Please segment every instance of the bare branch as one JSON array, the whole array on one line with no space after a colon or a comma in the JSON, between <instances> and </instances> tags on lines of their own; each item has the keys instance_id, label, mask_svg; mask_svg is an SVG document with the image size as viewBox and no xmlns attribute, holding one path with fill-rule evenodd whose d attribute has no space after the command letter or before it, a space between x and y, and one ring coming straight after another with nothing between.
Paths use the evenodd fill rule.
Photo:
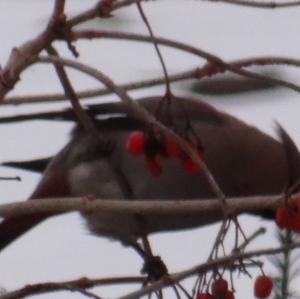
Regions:
<instances>
[{"instance_id":1,"label":"bare branch","mask_svg":"<svg viewBox=\"0 0 300 299\"><path fill-rule=\"evenodd\" d=\"M99 139L100 137L96 128L93 122L90 118L86 111L82 108L78 98L63 65L58 62L53 64L55 65L54 66L57 74L65 92L65 94L70 100L75 113L78 119L80 124L85 128L88 133L94 136L95 136L95 138ZM59 57L57 51L51 46L47 47L47 52L51 55L55 55L53 56Z\"/></svg>"},{"instance_id":2,"label":"bare branch","mask_svg":"<svg viewBox=\"0 0 300 299\"><path fill-rule=\"evenodd\" d=\"M204 1L215 2L219 2L224 3L237 5L250 7L259 8L269 9L284 8L299 6L300 6L300 1L279 2L272 1L270 2L255 1L241 0L206 0Z\"/></svg>"},{"instance_id":3,"label":"bare branch","mask_svg":"<svg viewBox=\"0 0 300 299\"><path fill-rule=\"evenodd\" d=\"M112 12L123 7L128 6L137 2L139 1L137 0L125 0L114 3L111 1L99 0L95 6L75 16L69 20L68 20L66 25L70 28L97 17L109 17Z\"/></svg>"},{"instance_id":4,"label":"bare branch","mask_svg":"<svg viewBox=\"0 0 300 299\"><path fill-rule=\"evenodd\" d=\"M70 28L75 26L81 23L85 22L94 18L110 14L112 10L112 6L110 5L109 5L108 1L104 1L100 0L93 7L75 16L69 20L68 20L66 25Z\"/></svg>"},{"instance_id":5,"label":"bare branch","mask_svg":"<svg viewBox=\"0 0 300 299\"><path fill-rule=\"evenodd\" d=\"M87 38L89 39L94 38L102 38L121 39L137 41L144 42L153 42L154 39L158 43L172 48L181 50L200 57L209 61L213 65L211 66L219 71L217 72L223 72L226 70L239 75L253 79L258 80L262 80L266 82L271 82L283 86L287 87L300 93L300 86L284 80L273 78L259 74L254 72L248 71L238 66L226 62L219 57L201 49L194 47L190 45L173 40L168 39L160 37L155 37L151 38L147 36L139 34L127 33L115 31L78 31L72 33L72 39Z\"/></svg>"},{"instance_id":6,"label":"bare branch","mask_svg":"<svg viewBox=\"0 0 300 299\"><path fill-rule=\"evenodd\" d=\"M11 177L2 177L1 175L0 180L9 181L21 181L21 178L19 176Z\"/></svg>"},{"instance_id":7,"label":"bare branch","mask_svg":"<svg viewBox=\"0 0 300 299\"><path fill-rule=\"evenodd\" d=\"M137 284L142 283L146 278L142 276L133 276L131 277L118 277L97 279L93 279L83 278L76 280L61 282L50 282L28 285L18 290L11 292L5 294L0 296L0 299L15 299L22 298L26 296L30 296L59 291L64 290L70 290L70 288L79 289L83 290L86 289L98 286L116 285L125 284Z\"/></svg>"},{"instance_id":8,"label":"bare branch","mask_svg":"<svg viewBox=\"0 0 300 299\"><path fill-rule=\"evenodd\" d=\"M22 71L32 64L34 56L40 53L46 46L50 44L55 37L56 31L64 20L63 12L64 6L64 0L57 0L54 5L54 8L52 16L45 30L35 38L25 43L18 48L12 49L10 56L4 68L0 72L0 102L2 101L7 92L11 90L19 79L19 77Z\"/></svg>"},{"instance_id":9,"label":"bare branch","mask_svg":"<svg viewBox=\"0 0 300 299\"><path fill-rule=\"evenodd\" d=\"M37 95L19 96L9 97L5 98L5 101L1 102L0 101L0 105L17 105L21 104L42 103L50 102L63 101L67 100L67 97L63 94L50 94L46 95ZM118 86L122 88L126 91L141 89L158 85L165 84L165 77L161 77L152 79L123 84L118 84ZM198 67L187 71L182 72L169 76L170 82L176 82L191 79L199 79L199 72L200 74ZM77 92L77 97L82 100L83 99L88 99L104 95L110 94L113 92L109 89L105 88L98 88L84 91Z\"/></svg>"},{"instance_id":10,"label":"bare branch","mask_svg":"<svg viewBox=\"0 0 300 299\"><path fill-rule=\"evenodd\" d=\"M201 216L208 216L205 218L215 218L214 222L223 219L223 212L220 202L216 199L195 199L191 200L187 199L165 200L158 199L154 200L115 200L102 198L98 200L89 200L83 197L72 197L68 198L46 199L13 203L0 205L0 217L10 217L14 216L38 213L63 213L77 211L88 213L97 211L97 213L116 213L139 214L144 217L150 216L154 214L163 216L164 215L185 216L199 215L199 221L201 221ZM282 204L283 195L272 195L268 196L258 196L248 197L228 198L228 207L233 215L245 213L259 214L262 210L274 210ZM293 198L297 199L297 194Z\"/></svg>"},{"instance_id":11,"label":"bare branch","mask_svg":"<svg viewBox=\"0 0 300 299\"><path fill-rule=\"evenodd\" d=\"M0 215L8 217L43 212L60 213L70 211L80 211L86 213L90 213L94 211L105 213L116 213L116 218L119 212L123 215L127 213L138 214L144 217L156 215L163 217L167 215L173 215L174 217L198 215L200 220L202 216L214 215L219 214L222 218L222 206L218 200L209 199L203 200L161 201L156 200L154 201L97 200L90 200L82 198L71 198L55 199L51 198L42 200L28 201L20 203L10 204L0 206ZM145 294L157 290L174 283L180 281L197 273L203 273L212 269L230 264L235 260L247 259L259 256L279 253L287 249L281 247L279 248L274 248L234 254L213 260L176 274L171 275L163 278L159 281L121 298L123 299L138 298ZM229 207L237 212L257 212L266 208L276 207L283 203L279 196L265 196L263 197L233 198L227 199L227 203ZM82 288L90 287L92 283L82 283L76 282ZM60 287L58 283L53 286L47 286L56 290ZM289 246L290 250L299 246L299 243ZM0 297L2 299L9 299L17 297ZM297 200L297 193L293 198ZM139 277L136 282L139 282ZM113 282L118 284L118 281Z\"/></svg>"},{"instance_id":12,"label":"bare branch","mask_svg":"<svg viewBox=\"0 0 300 299\"><path fill-rule=\"evenodd\" d=\"M236 252L240 251L240 252L244 250L250 243L252 241L259 236L266 233L266 228L262 227L261 227L255 231L251 236L247 237L247 238L244 242L244 243L239 246L239 247L234 250Z\"/></svg>"},{"instance_id":13,"label":"bare branch","mask_svg":"<svg viewBox=\"0 0 300 299\"><path fill-rule=\"evenodd\" d=\"M238 66L239 67L247 67L255 65L263 66L268 65L282 65L300 67L300 60L287 57L276 57L268 56L266 57L252 57L229 62L229 64ZM47 95L35 95L21 96L7 97L0 105L14 105L32 103L42 103L68 100L66 96L62 94L49 94ZM200 79L204 77L212 76L218 73L218 71L215 67L214 73L206 71L207 65L205 65L200 68L196 68L169 76L170 82L176 82L191 79ZM165 84L165 77L160 77L158 78L117 85L126 90L126 91L151 87L156 85ZM82 100L109 94L112 94L111 90L104 88L98 88L77 92L77 97Z\"/></svg>"},{"instance_id":14,"label":"bare branch","mask_svg":"<svg viewBox=\"0 0 300 299\"><path fill-rule=\"evenodd\" d=\"M166 94L169 95L171 94L170 82L168 72L163 58L160 50L159 49L157 42L155 41L155 37L153 31L146 15L144 11L140 0L139 2L138 0L137 5L138 9L142 19L146 26L148 30L150 37L153 41L154 46L161 65L162 67L165 78L166 90Z\"/></svg>"},{"instance_id":15,"label":"bare branch","mask_svg":"<svg viewBox=\"0 0 300 299\"><path fill-rule=\"evenodd\" d=\"M61 16L59 15L63 14L65 5L65 0L56 0L54 6L53 16Z\"/></svg>"},{"instance_id":16,"label":"bare branch","mask_svg":"<svg viewBox=\"0 0 300 299\"><path fill-rule=\"evenodd\" d=\"M272 56L266 56L262 57L254 57L246 58L230 62L229 61L230 64L242 67L246 67L254 65L264 66L267 65L284 65L289 66L300 67L300 60L298 59L286 57Z\"/></svg>"},{"instance_id":17,"label":"bare branch","mask_svg":"<svg viewBox=\"0 0 300 299\"><path fill-rule=\"evenodd\" d=\"M29 41L18 48L13 49L6 65L0 73L0 99L3 99L7 92L13 88L15 84L19 79L19 76L24 69L31 65L33 57L53 41L54 39L59 37L56 31L65 20L63 15L64 1L59 1L55 3L55 7L53 15L46 29L37 37ZM99 37L106 38L123 38L135 40L151 42L154 40L158 43L184 50L202 57L219 66L232 72L251 78L261 80L267 80L288 87L297 91L300 91L300 89L298 85L282 80L271 78L264 76L238 68L223 61L219 58L204 51L189 46L184 44L160 38L151 38L130 34L111 32L101 32ZM81 22L87 18L92 18L102 13L105 14L115 9L138 2L136 1L121 1L110 6L109 1L99 1L97 5L91 10L69 20L65 25L71 27ZM93 38L97 37L94 31ZM86 13L88 16L83 17ZM91 36L86 38L92 38Z\"/></svg>"},{"instance_id":18,"label":"bare branch","mask_svg":"<svg viewBox=\"0 0 300 299\"><path fill-rule=\"evenodd\" d=\"M272 248L268 249L251 251L244 253L235 254L216 259L203 264L198 265L192 268L185 271L180 272L180 273L164 277L158 281L154 282L150 285L131 293L124 296L119 297L118 299L135 299L140 298L145 295L150 293L161 289L166 286L168 286L184 279L192 276L198 273L204 273L210 270L230 264L235 260L243 260L255 257L273 255L283 252L288 249L294 249L300 247L300 243L294 243L294 244L282 247Z\"/></svg>"}]
</instances>

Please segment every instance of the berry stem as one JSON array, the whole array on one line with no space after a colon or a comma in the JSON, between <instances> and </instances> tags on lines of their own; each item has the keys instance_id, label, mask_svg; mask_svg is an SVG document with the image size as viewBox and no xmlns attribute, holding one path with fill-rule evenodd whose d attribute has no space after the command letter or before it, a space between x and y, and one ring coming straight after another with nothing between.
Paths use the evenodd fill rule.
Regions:
<instances>
[{"instance_id":1,"label":"berry stem","mask_svg":"<svg viewBox=\"0 0 300 299\"><path fill-rule=\"evenodd\" d=\"M166 66L163 59L162 55L159 49L158 44L156 40L153 32L149 22L144 12L140 1L136 1L138 2L136 3L140 14L149 32L150 36L152 40L159 59L164 72L166 87L166 95L169 100L171 97L171 93L170 82Z\"/></svg>"}]
</instances>

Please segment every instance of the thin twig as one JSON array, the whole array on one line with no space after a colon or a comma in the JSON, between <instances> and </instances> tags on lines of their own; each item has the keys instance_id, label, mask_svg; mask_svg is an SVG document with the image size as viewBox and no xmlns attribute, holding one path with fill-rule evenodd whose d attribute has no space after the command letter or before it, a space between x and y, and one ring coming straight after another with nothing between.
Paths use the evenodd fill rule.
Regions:
<instances>
[{"instance_id":1,"label":"thin twig","mask_svg":"<svg viewBox=\"0 0 300 299\"><path fill-rule=\"evenodd\" d=\"M212 69L215 73L214 67L220 72L224 72L226 70L239 75L253 79L278 84L278 85L287 87L300 93L300 86L284 80L273 78L254 72L249 71L244 69L240 67L226 62L219 57L201 49L192 46L184 43L173 40L160 37L154 37L157 43L195 55L207 60L212 64ZM72 38L76 39L79 38L100 38L121 39L137 41L144 42L153 42L153 39L147 36L139 34L127 33L115 31L77 31L76 33L72 32Z\"/></svg>"},{"instance_id":2,"label":"thin twig","mask_svg":"<svg viewBox=\"0 0 300 299\"><path fill-rule=\"evenodd\" d=\"M105 17L109 16L112 12L123 7L128 6L137 2L139 0L125 0L114 3L109 4L108 1L104 1L100 0L93 7L73 17L67 21L66 25L70 28L90 20L96 18L94 17L99 17L103 16Z\"/></svg>"},{"instance_id":3,"label":"thin twig","mask_svg":"<svg viewBox=\"0 0 300 299\"><path fill-rule=\"evenodd\" d=\"M56 38L57 29L61 27L61 17L63 14L65 0L55 0L53 12L45 30L35 38L25 43L17 48L13 48L6 64L2 70L0 70L0 102L4 100L5 95L11 90L19 79L21 72L31 65L32 61L32 57L38 54L48 45Z\"/></svg>"},{"instance_id":4,"label":"thin twig","mask_svg":"<svg viewBox=\"0 0 300 299\"><path fill-rule=\"evenodd\" d=\"M94 124L85 110L82 108L75 91L68 77L63 65L58 62L53 64L55 65L54 66L63 88L66 96L67 97L69 98L75 113L79 121L79 122L87 132L96 138L99 139L100 137L96 128ZM58 52L51 46L47 47L47 52L51 55L58 57Z\"/></svg>"},{"instance_id":5,"label":"thin twig","mask_svg":"<svg viewBox=\"0 0 300 299\"><path fill-rule=\"evenodd\" d=\"M1 175L0 180L9 181L21 181L21 178L19 176L11 177L2 177Z\"/></svg>"},{"instance_id":6,"label":"thin twig","mask_svg":"<svg viewBox=\"0 0 300 299\"><path fill-rule=\"evenodd\" d=\"M141 1L138 1L137 4L138 9L141 16L147 28L151 38L153 41L154 46L160 62L162 67L165 78L166 90L166 94L169 95L171 94L170 82L167 69L163 58L160 50L159 49L157 42L156 42L154 34L150 24L145 13L144 12L141 3Z\"/></svg>"},{"instance_id":7,"label":"thin twig","mask_svg":"<svg viewBox=\"0 0 300 299\"><path fill-rule=\"evenodd\" d=\"M266 57L254 57L231 61L229 64L241 67L247 67L255 65L261 66L270 65L285 65L289 66L300 67L300 60L286 57L276 57L268 56ZM50 94L46 95L42 94L40 95L14 96L5 98L6 101L0 102L0 105L13 105L39 103L43 103L68 100L64 94ZM204 77L213 76L214 74L206 72L206 64L200 68L196 68L169 76L170 82L176 82L191 79L200 79ZM119 86L127 91L132 90L155 86L156 85L165 84L165 76L153 79L123 84L119 84ZM82 100L109 94L113 92L106 88L98 88L77 92L77 97ZM219 73L217 69L215 69L215 74Z\"/></svg>"},{"instance_id":8,"label":"thin twig","mask_svg":"<svg viewBox=\"0 0 300 299\"><path fill-rule=\"evenodd\" d=\"M114 173L116 180L120 187L123 193L126 198L132 198L132 189L125 175L120 168L114 161L111 157L110 153L113 147L110 145L109 141L102 137L88 113L82 108L78 98L74 89L68 77L63 65L60 62L54 63L57 74L64 89L66 95L70 99L71 103L79 122L88 134L89 134L102 145L104 151L108 154L107 156L108 162L111 168ZM55 57L59 58L57 51L53 47L49 46L47 49L47 52Z\"/></svg>"},{"instance_id":9,"label":"thin twig","mask_svg":"<svg viewBox=\"0 0 300 299\"><path fill-rule=\"evenodd\" d=\"M54 292L64 290L70 290L74 289L82 291L82 290L98 286L112 285L129 284L139 284L144 281L145 277L141 276L133 276L131 277L120 277L97 279L93 279L83 278L76 280L61 282L51 282L28 285L20 289L1 295L0 299L17 299L29 296L37 295L45 293Z\"/></svg>"},{"instance_id":10,"label":"thin twig","mask_svg":"<svg viewBox=\"0 0 300 299\"><path fill-rule=\"evenodd\" d=\"M57 93L59 94L48 94L21 96L14 96L5 98L5 101L1 102L0 101L0 105L17 105L22 104L43 103L61 101L67 100L67 97L63 94ZM117 85L127 91L146 88L151 87L158 85L165 84L165 77L160 77L152 79L134 82L133 83L119 84ZM176 82L191 79L200 79L200 70L197 68L195 68L190 70L171 75L169 77L170 82ZM97 88L84 91L77 91L77 97L82 100L85 99L90 99L94 97L98 97L103 95L107 95L112 93L112 91L106 88Z\"/></svg>"},{"instance_id":11,"label":"thin twig","mask_svg":"<svg viewBox=\"0 0 300 299\"><path fill-rule=\"evenodd\" d=\"M65 0L56 0L54 6L53 15L56 17L61 16L59 15L63 14L65 5Z\"/></svg>"},{"instance_id":12,"label":"thin twig","mask_svg":"<svg viewBox=\"0 0 300 299\"><path fill-rule=\"evenodd\" d=\"M112 11L112 6L105 5L105 1L99 0L93 7L73 17L67 21L66 26L70 28L95 18L105 14L105 15L109 15Z\"/></svg>"},{"instance_id":13,"label":"thin twig","mask_svg":"<svg viewBox=\"0 0 300 299\"><path fill-rule=\"evenodd\" d=\"M209 261L213 260L214 256L214 254L223 236L225 228L227 224L228 219L223 219L223 220L219 229L213 245L212 248L212 249L209 255L208 260Z\"/></svg>"},{"instance_id":14,"label":"thin twig","mask_svg":"<svg viewBox=\"0 0 300 299\"><path fill-rule=\"evenodd\" d=\"M63 287L62 290L64 290L73 292L77 292L89 298L96 299L103 299L97 295L92 293L93 292L87 291L85 290L80 288L66 285L64 289Z\"/></svg>"},{"instance_id":15,"label":"thin twig","mask_svg":"<svg viewBox=\"0 0 300 299\"><path fill-rule=\"evenodd\" d=\"M167 277L163 277L160 281L154 282L150 285L144 287L144 288L120 297L117 299L135 299L140 298L146 294L155 291L162 289L165 286L176 283L194 275L197 273L204 273L215 268L225 266L229 263L232 263L233 260L249 259L250 258L270 255L274 255L282 252L285 250L298 248L300 247L300 243L297 243L287 246L267 249L251 251L244 253L234 254L217 259L211 261L204 264L200 264L185 271L183 271L177 274L171 275Z\"/></svg>"},{"instance_id":16,"label":"thin twig","mask_svg":"<svg viewBox=\"0 0 300 299\"><path fill-rule=\"evenodd\" d=\"M269 9L284 8L299 6L300 6L300 1L279 2L272 1L268 2L257 1L239 0L206 0L204 1L215 2L219 2L224 3L237 5L250 7L259 8Z\"/></svg>"},{"instance_id":17,"label":"thin twig","mask_svg":"<svg viewBox=\"0 0 300 299\"><path fill-rule=\"evenodd\" d=\"M262 227L258 229L250 236L248 237L247 238L239 247L234 249L235 253L237 251L243 251L250 243L251 242L259 236L264 234L266 233L266 229L263 227Z\"/></svg>"}]
</instances>

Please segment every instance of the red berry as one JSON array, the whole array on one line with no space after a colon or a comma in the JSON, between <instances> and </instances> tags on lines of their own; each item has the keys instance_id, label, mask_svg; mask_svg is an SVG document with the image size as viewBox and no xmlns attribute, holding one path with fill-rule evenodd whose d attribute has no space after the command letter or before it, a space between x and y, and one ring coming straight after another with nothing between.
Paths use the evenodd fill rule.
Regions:
<instances>
[{"instance_id":1,"label":"red berry","mask_svg":"<svg viewBox=\"0 0 300 299\"><path fill-rule=\"evenodd\" d=\"M297 209L297 211L300 215L300 198L297 198L296 203Z\"/></svg>"},{"instance_id":2,"label":"red berry","mask_svg":"<svg viewBox=\"0 0 300 299\"><path fill-rule=\"evenodd\" d=\"M232 291L228 290L225 296L225 299L235 299L234 295Z\"/></svg>"},{"instance_id":3,"label":"red berry","mask_svg":"<svg viewBox=\"0 0 300 299\"><path fill-rule=\"evenodd\" d=\"M146 142L146 136L144 132L142 131L134 131L129 134L126 147L128 152L133 155L136 156L143 154Z\"/></svg>"},{"instance_id":4,"label":"red berry","mask_svg":"<svg viewBox=\"0 0 300 299\"><path fill-rule=\"evenodd\" d=\"M276 212L276 223L280 229L284 229L284 228L292 230L296 232L300 232L300 215L298 206L298 202L297 204L297 209L295 210L291 209L293 208L283 207L279 207Z\"/></svg>"},{"instance_id":5,"label":"red berry","mask_svg":"<svg viewBox=\"0 0 300 299\"><path fill-rule=\"evenodd\" d=\"M296 212L286 207L279 207L276 212L276 223L280 229L284 229L284 228L288 229L292 229L293 225L293 220L296 214Z\"/></svg>"},{"instance_id":6,"label":"red berry","mask_svg":"<svg viewBox=\"0 0 300 299\"><path fill-rule=\"evenodd\" d=\"M300 199L299 197L296 201L296 209L293 214L292 221L292 230L298 233L300 233Z\"/></svg>"},{"instance_id":7,"label":"red berry","mask_svg":"<svg viewBox=\"0 0 300 299\"><path fill-rule=\"evenodd\" d=\"M161 175L162 171L162 170L161 166L157 160L148 158L147 160L146 158L146 164L149 171L152 176L157 177Z\"/></svg>"},{"instance_id":8,"label":"red berry","mask_svg":"<svg viewBox=\"0 0 300 299\"><path fill-rule=\"evenodd\" d=\"M183 167L188 174L197 174L200 170L201 169L200 166L191 160L190 159L185 161L184 160Z\"/></svg>"},{"instance_id":9,"label":"red berry","mask_svg":"<svg viewBox=\"0 0 300 299\"><path fill-rule=\"evenodd\" d=\"M183 167L187 173L192 174L196 174L201 171L201 167L190 158L187 153L181 150L179 157L180 160L183 161ZM198 157L202 160L203 159L203 155L202 151L198 150L197 153L198 153Z\"/></svg>"},{"instance_id":10,"label":"red berry","mask_svg":"<svg viewBox=\"0 0 300 299\"><path fill-rule=\"evenodd\" d=\"M271 294L273 286L273 283L270 277L263 275L261 275L256 278L254 288L254 293L256 297L261 298L265 298L269 296Z\"/></svg>"},{"instance_id":11,"label":"red berry","mask_svg":"<svg viewBox=\"0 0 300 299\"><path fill-rule=\"evenodd\" d=\"M219 278L213 281L211 288L212 290L212 295L217 298L224 298L226 295L228 291L228 285L227 281L222 278Z\"/></svg>"},{"instance_id":12,"label":"red berry","mask_svg":"<svg viewBox=\"0 0 300 299\"><path fill-rule=\"evenodd\" d=\"M165 148L166 152L169 156L178 157L180 156L181 152L181 148L180 146L175 139L171 137L167 137L165 143Z\"/></svg>"},{"instance_id":13,"label":"red berry","mask_svg":"<svg viewBox=\"0 0 300 299\"><path fill-rule=\"evenodd\" d=\"M190 160L190 158L185 151L181 150L179 156L178 157L181 161L186 162L184 161Z\"/></svg>"},{"instance_id":14,"label":"red berry","mask_svg":"<svg viewBox=\"0 0 300 299\"><path fill-rule=\"evenodd\" d=\"M197 297L195 298L198 299L214 299L214 297L209 293L198 293Z\"/></svg>"},{"instance_id":15,"label":"red berry","mask_svg":"<svg viewBox=\"0 0 300 299\"><path fill-rule=\"evenodd\" d=\"M292 224L291 225L291 229L295 232L299 233L300 231L300 213L296 212L293 215L292 219L291 220Z\"/></svg>"}]
</instances>

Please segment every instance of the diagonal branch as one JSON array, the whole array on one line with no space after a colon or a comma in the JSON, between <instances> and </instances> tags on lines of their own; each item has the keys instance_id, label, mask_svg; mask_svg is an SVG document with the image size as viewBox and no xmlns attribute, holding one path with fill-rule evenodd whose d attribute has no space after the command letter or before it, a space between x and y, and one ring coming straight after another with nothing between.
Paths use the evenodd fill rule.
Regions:
<instances>
[{"instance_id":1,"label":"diagonal branch","mask_svg":"<svg viewBox=\"0 0 300 299\"><path fill-rule=\"evenodd\" d=\"M175 283L199 273L203 273L214 269L217 267L225 266L232 263L232 261L249 259L255 257L270 255L274 255L285 251L286 250L291 250L299 247L300 243L294 243L294 244L281 247L250 251L245 253L234 254L213 260L203 264L198 265L184 271L166 276L150 285L121 297L118 299L136 299L141 297L154 291L158 291L167 286L175 284ZM85 278L77 280L59 283L42 283L33 285L29 285L19 290L0 296L0 299L18 299L30 295L34 295L61 290L76 290L76 288L80 288L81 290L95 286L106 285L108 284L139 283L143 281L144 277L122 277L118 278L111 278L90 280Z\"/></svg>"},{"instance_id":2,"label":"diagonal branch","mask_svg":"<svg viewBox=\"0 0 300 299\"><path fill-rule=\"evenodd\" d=\"M300 60L287 57L266 56L264 57L253 57L235 60L228 63L240 67L247 67L255 65L261 66L270 65L283 65L295 67L300 67ZM0 105L11 105L33 103L41 103L61 101L67 100L67 97L63 94L52 94L44 95L15 96L6 98L4 102L1 102ZM175 74L169 76L170 82L175 82L192 79L200 79L206 77L210 77L219 73L220 71L215 68L213 73L211 69L209 73L207 70L207 64L202 67L196 68ZM123 84L117 84L126 91L151 87L156 85L165 84L165 77L163 77ZM77 97L80 99L87 99L113 93L108 88L97 88L84 91L77 92ZM264 81L269 82L269 79ZM273 83L270 77L271 83Z\"/></svg>"},{"instance_id":3,"label":"diagonal branch","mask_svg":"<svg viewBox=\"0 0 300 299\"><path fill-rule=\"evenodd\" d=\"M64 290L68 290L73 288L82 290L98 286L114 285L127 284L136 284L143 283L146 277L140 276L133 276L131 277L118 277L97 279L93 279L83 278L75 280L60 282L50 282L34 284L28 285L22 288L5 294L0 296L0 299L16 299L23 298L27 296L31 296Z\"/></svg>"},{"instance_id":4,"label":"diagonal branch","mask_svg":"<svg viewBox=\"0 0 300 299\"><path fill-rule=\"evenodd\" d=\"M11 90L19 79L21 72L29 66L32 62L32 57L38 54L47 46L51 43L56 36L56 31L64 21L64 17L63 13L65 1L63 0L56 0L54 4L54 9L50 20L45 30L35 38L25 43L18 48L14 48L11 52L10 56L5 66L0 72L0 102L3 101L4 96Z\"/></svg>"},{"instance_id":5,"label":"diagonal branch","mask_svg":"<svg viewBox=\"0 0 300 299\"><path fill-rule=\"evenodd\" d=\"M292 1L278 2L272 1L268 2L264 1L265 2L260 1L238 0L206 0L204 1L215 2L219 2L228 4L232 4L237 5L249 7L260 8L268 9L285 8L291 7L300 6L300 1Z\"/></svg>"},{"instance_id":6,"label":"diagonal branch","mask_svg":"<svg viewBox=\"0 0 300 299\"><path fill-rule=\"evenodd\" d=\"M282 247L273 248L261 250L256 250L238 254L234 254L213 260L203 264L198 265L180 273L164 277L158 281L153 283L152 284L141 289L131 293L124 296L119 297L118 299L136 299L155 291L161 290L163 287L168 286L182 280L192 276L198 273L204 273L208 271L212 270L218 267L226 266L236 260L243 260L255 257L273 255L280 253L288 249L294 249L300 247L300 243L294 243L294 244Z\"/></svg>"},{"instance_id":7,"label":"diagonal branch","mask_svg":"<svg viewBox=\"0 0 300 299\"><path fill-rule=\"evenodd\" d=\"M68 97L69 98L76 115L79 121L79 122L88 133L94 136L98 139L100 138L96 128L93 122L85 110L82 108L78 98L74 89L68 77L63 65L58 62L59 63L54 63L54 65L56 72L63 87L66 97ZM51 46L47 47L47 52L51 55L56 56L54 57L59 57L57 51Z\"/></svg>"},{"instance_id":8,"label":"diagonal branch","mask_svg":"<svg viewBox=\"0 0 300 299\"><path fill-rule=\"evenodd\" d=\"M67 97L63 94L50 94L46 95L35 95L21 96L7 97L4 102L0 102L0 105L14 105L18 104L41 103L63 101L67 100ZM165 84L165 77L160 77L152 79L134 82L130 83L122 84L117 84L122 88L127 91L146 88L151 87L158 85ZM190 70L182 72L169 76L170 82L176 82L191 79L200 79L200 68L195 68ZM82 100L83 99L88 99L104 95L110 94L113 92L109 89L105 88L97 88L84 91L77 92L77 97Z\"/></svg>"}]
</instances>

